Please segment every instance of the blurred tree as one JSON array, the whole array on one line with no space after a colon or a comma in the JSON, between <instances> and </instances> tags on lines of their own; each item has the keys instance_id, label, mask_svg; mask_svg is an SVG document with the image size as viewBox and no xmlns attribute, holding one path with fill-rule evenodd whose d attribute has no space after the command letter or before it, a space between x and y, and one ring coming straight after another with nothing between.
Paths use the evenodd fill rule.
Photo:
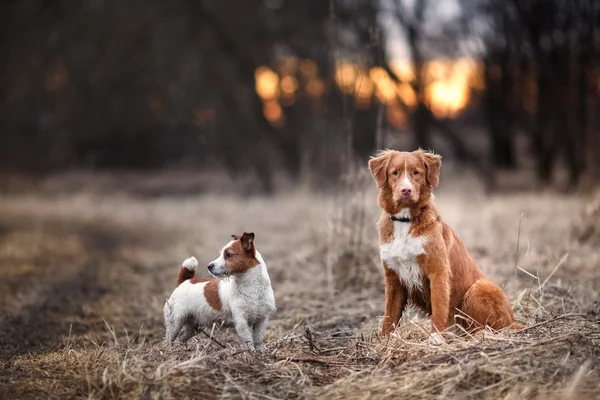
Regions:
<instances>
[{"instance_id":1,"label":"blurred tree","mask_svg":"<svg viewBox=\"0 0 600 400\"><path fill-rule=\"evenodd\" d=\"M286 0L201 0L108 2L104 0L71 0L60 2L34 1L0 3L0 49L6 61L0 65L0 125L2 129L0 168L6 171L46 172L67 168L158 168L185 160L199 167L224 167L232 174L255 174L264 192L275 190L274 172L283 168L296 180L326 186L343 174L350 163L367 158L383 141L384 131L394 135L412 134L413 144L430 149L440 137L458 159L477 169L490 184L495 168L519 168L519 138L525 134L541 180L550 181L559 162L566 164L571 184L599 180L598 100L600 3L590 0L460 0L458 14L443 24L436 21L438 3L424 0L308 0L301 2ZM478 57L483 61L483 95L472 99L464 118L437 114L431 93L431 66L437 58ZM403 36L414 79L399 76L391 66L395 56L390 50L394 28ZM488 130L488 155L482 156L465 126L481 131L481 121ZM261 71L270 76L270 94L256 92ZM340 71L345 67L354 77L350 84L340 83ZM448 91L446 101L452 103L459 94Z\"/></svg>"},{"instance_id":2,"label":"blurred tree","mask_svg":"<svg viewBox=\"0 0 600 400\"><path fill-rule=\"evenodd\" d=\"M598 155L598 126L592 126L589 115L598 109L598 67L599 41L596 33L600 24L600 3L590 0L513 0L509 3L499 0L487 0L478 2L482 16L487 16L489 30L485 42L486 86L489 129L491 134L491 148L495 164L502 167L513 167L515 163L514 149L517 128L523 129L529 138L539 178L546 183L551 181L555 167L562 161L566 166L571 187L578 184L584 174L589 181L598 181L598 166L595 161ZM526 115L524 120L517 115Z\"/></svg>"}]
</instances>

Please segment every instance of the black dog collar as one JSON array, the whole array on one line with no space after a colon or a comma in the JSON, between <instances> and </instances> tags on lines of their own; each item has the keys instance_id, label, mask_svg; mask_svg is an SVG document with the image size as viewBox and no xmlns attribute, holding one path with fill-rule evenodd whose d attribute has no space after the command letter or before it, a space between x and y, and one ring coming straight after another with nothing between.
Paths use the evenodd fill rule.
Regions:
<instances>
[{"instance_id":1,"label":"black dog collar","mask_svg":"<svg viewBox=\"0 0 600 400\"><path fill-rule=\"evenodd\" d=\"M392 215L390 215L389 218L393 221L399 222L406 223L411 221L411 219L406 217L396 217Z\"/></svg>"}]
</instances>

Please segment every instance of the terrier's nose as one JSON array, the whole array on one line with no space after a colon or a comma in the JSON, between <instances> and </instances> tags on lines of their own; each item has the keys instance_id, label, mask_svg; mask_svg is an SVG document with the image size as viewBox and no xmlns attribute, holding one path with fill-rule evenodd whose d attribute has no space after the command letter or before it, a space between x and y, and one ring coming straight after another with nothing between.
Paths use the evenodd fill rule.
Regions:
<instances>
[{"instance_id":1,"label":"terrier's nose","mask_svg":"<svg viewBox=\"0 0 600 400\"><path fill-rule=\"evenodd\" d=\"M210 263L207 267L209 271L210 272L212 273L215 266L213 263Z\"/></svg>"}]
</instances>

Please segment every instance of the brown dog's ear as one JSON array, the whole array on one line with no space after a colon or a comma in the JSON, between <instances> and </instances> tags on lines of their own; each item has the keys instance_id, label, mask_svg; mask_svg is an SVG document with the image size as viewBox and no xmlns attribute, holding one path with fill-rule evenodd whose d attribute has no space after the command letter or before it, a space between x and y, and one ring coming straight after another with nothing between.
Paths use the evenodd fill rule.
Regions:
<instances>
[{"instance_id":1,"label":"brown dog's ear","mask_svg":"<svg viewBox=\"0 0 600 400\"><path fill-rule=\"evenodd\" d=\"M439 178L441 166L441 156L435 154L431 152L423 152L425 167L427 172L426 177L427 182L434 188L438 187L439 182Z\"/></svg>"},{"instance_id":2,"label":"brown dog's ear","mask_svg":"<svg viewBox=\"0 0 600 400\"><path fill-rule=\"evenodd\" d=\"M387 171L391 155L391 151L386 151L378 155L374 156L369 160L368 165L370 171L373 177L376 182L378 188L382 188L387 182Z\"/></svg>"},{"instance_id":3,"label":"brown dog's ear","mask_svg":"<svg viewBox=\"0 0 600 400\"><path fill-rule=\"evenodd\" d=\"M240 239L242 246L243 249L248 252L254 253L254 240L255 236L254 233L248 233L244 232Z\"/></svg>"},{"instance_id":4,"label":"brown dog's ear","mask_svg":"<svg viewBox=\"0 0 600 400\"><path fill-rule=\"evenodd\" d=\"M238 240L239 238L237 235L233 234L231 236L234 240Z\"/></svg>"}]
</instances>

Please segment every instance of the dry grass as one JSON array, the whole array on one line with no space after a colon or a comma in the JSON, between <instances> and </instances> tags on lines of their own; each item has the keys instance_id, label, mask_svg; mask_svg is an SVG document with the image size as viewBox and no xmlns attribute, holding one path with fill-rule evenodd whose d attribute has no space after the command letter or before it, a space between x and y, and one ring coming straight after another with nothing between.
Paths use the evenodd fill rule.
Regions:
<instances>
[{"instance_id":1,"label":"dry grass","mask_svg":"<svg viewBox=\"0 0 600 400\"><path fill-rule=\"evenodd\" d=\"M594 201L548 194L483 195L472 182L443 186L436 200L447 222L455 228L487 274L505 287L520 319L530 326L522 332L483 332L472 338L449 333L443 346L428 343L427 320L408 312L396 334L385 339L376 335L384 297L377 250L375 192L367 177L354 175L337 196L296 193L271 198L199 195L182 189L183 196L148 196L121 190L113 183L107 191L72 190L67 193L29 190L0 198L0 398L295 398L598 398L600 394L600 326L600 286L597 226L590 221L598 215ZM253 354L239 350L233 331L214 329L218 340L227 344L225 349L200 334L187 345L167 348L163 345L162 304L172 289L181 260L194 254L202 263L212 259L230 234L252 229L257 235L257 246L266 258L279 306L267 333L268 354ZM522 220L517 253L517 230Z\"/></svg>"}]
</instances>

